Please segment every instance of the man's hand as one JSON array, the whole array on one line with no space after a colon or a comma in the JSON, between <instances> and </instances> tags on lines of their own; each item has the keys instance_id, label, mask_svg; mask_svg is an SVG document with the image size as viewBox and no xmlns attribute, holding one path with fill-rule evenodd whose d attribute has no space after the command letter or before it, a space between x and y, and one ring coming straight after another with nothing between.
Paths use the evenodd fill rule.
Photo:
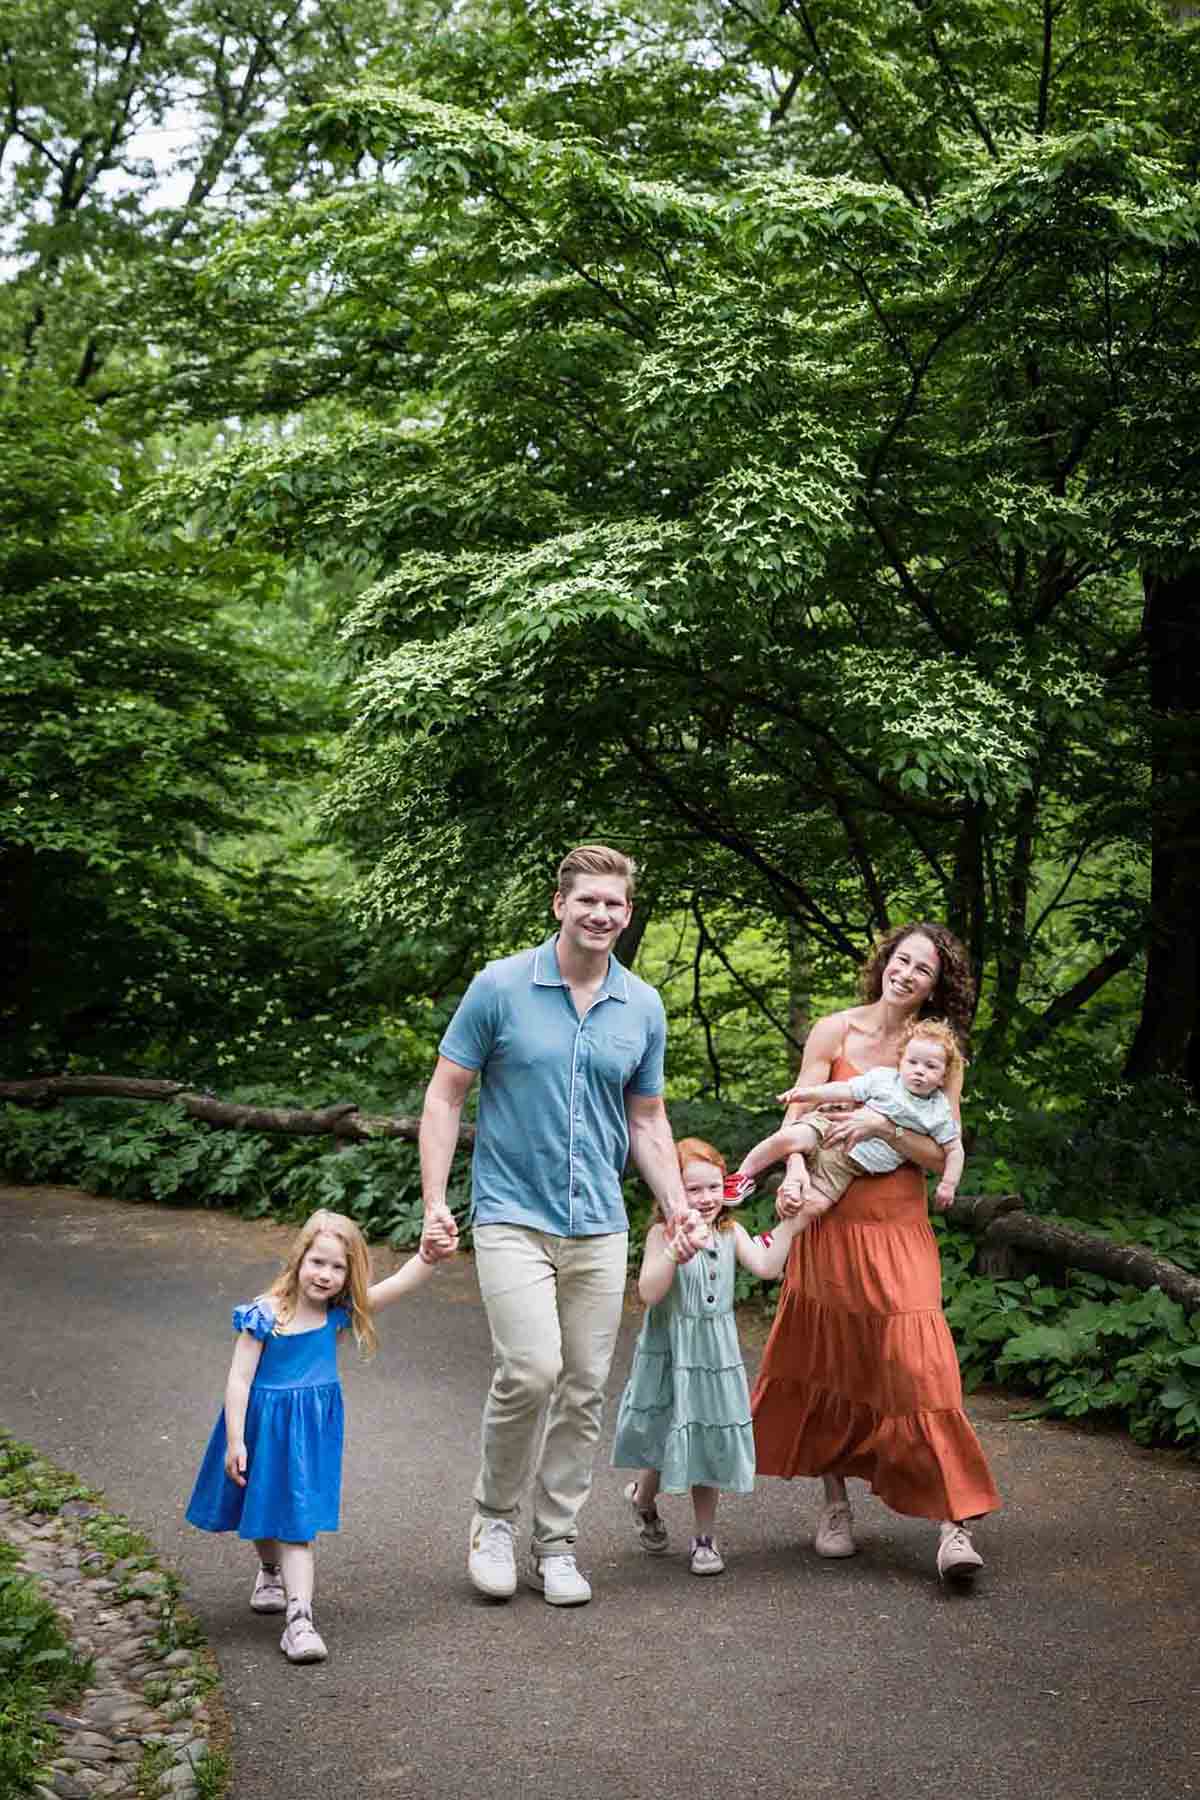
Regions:
<instances>
[{"instance_id":1,"label":"man's hand","mask_svg":"<svg viewBox=\"0 0 1200 1800\"><path fill-rule=\"evenodd\" d=\"M429 1204L426 1208L420 1250L427 1260L442 1260L455 1254L458 1246L458 1226L447 1203L443 1201Z\"/></svg>"}]
</instances>

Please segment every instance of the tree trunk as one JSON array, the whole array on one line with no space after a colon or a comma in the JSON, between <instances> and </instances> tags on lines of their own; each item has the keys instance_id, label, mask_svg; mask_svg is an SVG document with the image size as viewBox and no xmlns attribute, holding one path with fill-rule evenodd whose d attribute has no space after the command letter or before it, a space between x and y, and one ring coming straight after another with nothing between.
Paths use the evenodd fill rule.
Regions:
<instances>
[{"instance_id":1,"label":"tree trunk","mask_svg":"<svg viewBox=\"0 0 1200 1800\"><path fill-rule=\"evenodd\" d=\"M983 847L985 808L982 802L968 800L956 847L951 889L948 898L948 924L964 944L969 954L978 992L983 970L986 938L986 911L987 907Z\"/></svg>"},{"instance_id":2,"label":"tree trunk","mask_svg":"<svg viewBox=\"0 0 1200 1800\"><path fill-rule=\"evenodd\" d=\"M26 1037L33 1022L35 989L33 961L34 875L34 852L28 845L13 845L0 849L0 996L0 1016L5 1034L18 1041Z\"/></svg>"},{"instance_id":3,"label":"tree trunk","mask_svg":"<svg viewBox=\"0 0 1200 1800\"><path fill-rule=\"evenodd\" d=\"M944 1216L949 1223L972 1231L979 1238L975 1261L978 1271L1000 1277L1022 1275L1047 1262L1059 1268L1078 1268L1100 1274L1113 1281L1146 1289L1156 1287L1192 1312L1200 1312L1200 1278L1143 1245L1120 1245L1105 1237L1079 1232L1023 1211L1020 1195L959 1196Z\"/></svg>"},{"instance_id":4,"label":"tree trunk","mask_svg":"<svg viewBox=\"0 0 1200 1800\"><path fill-rule=\"evenodd\" d=\"M991 1022L983 1050L984 1058L1002 1065L1016 1011L1025 962L1028 905L1040 801L1040 779L1035 777L1032 785L1021 794L1017 804L1013 847L1006 885L1003 917L995 922L1000 934L996 954L996 983L991 998Z\"/></svg>"},{"instance_id":5,"label":"tree trunk","mask_svg":"<svg viewBox=\"0 0 1200 1800\"><path fill-rule=\"evenodd\" d=\"M654 909L653 896L635 898L632 915L628 924L620 934L614 948L614 953L618 961L628 968L633 967Z\"/></svg>"},{"instance_id":6,"label":"tree trunk","mask_svg":"<svg viewBox=\"0 0 1200 1800\"><path fill-rule=\"evenodd\" d=\"M788 1011L787 1020L790 1037L787 1048L789 1073L793 1080L798 1074L803 1060L803 1049L811 1024L811 986L809 962L805 953L806 947L805 935L799 921L790 916L787 923L788 961Z\"/></svg>"},{"instance_id":7,"label":"tree trunk","mask_svg":"<svg viewBox=\"0 0 1200 1800\"><path fill-rule=\"evenodd\" d=\"M1140 1021L1129 1052L1125 1073L1131 1080L1165 1074L1185 1079L1196 1094L1200 1089L1200 813L1200 565L1171 576L1146 573L1143 630L1148 654L1152 744L1150 933Z\"/></svg>"}]
</instances>

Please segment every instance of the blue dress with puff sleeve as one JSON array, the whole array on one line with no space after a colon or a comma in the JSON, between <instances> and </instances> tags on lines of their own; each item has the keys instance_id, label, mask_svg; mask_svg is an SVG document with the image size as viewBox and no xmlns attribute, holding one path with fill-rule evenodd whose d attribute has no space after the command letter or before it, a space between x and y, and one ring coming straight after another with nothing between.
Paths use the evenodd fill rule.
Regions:
<instances>
[{"instance_id":1,"label":"blue dress with puff sleeve","mask_svg":"<svg viewBox=\"0 0 1200 1800\"><path fill-rule=\"evenodd\" d=\"M286 1542L309 1542L317 1533L337 1530L339 1521L344 1412L336 1359L338 1333L351 1322L347 1309L332 1306L323 1327L281 1335L275 1332L275 1315L268 1299L234 1308L233 1327L262 1341L263 1348L249 1394L245 1426L247 1469L244 1489L227 1476L224 1466L227 1442L223 1409L210 1438L185 1515L194 1526L213 1532L236 1531L242 1539L272 1538Z\"/></svg>"}]
</instances>

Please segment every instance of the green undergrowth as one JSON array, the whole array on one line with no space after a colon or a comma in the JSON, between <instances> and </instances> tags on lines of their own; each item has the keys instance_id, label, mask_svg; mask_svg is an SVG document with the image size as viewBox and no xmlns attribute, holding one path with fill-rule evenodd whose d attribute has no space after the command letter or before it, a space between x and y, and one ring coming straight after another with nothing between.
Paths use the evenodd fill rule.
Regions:
<instances>
[{"instance_id":1,"label":"green undergrowth","mask_svg":"<svg viewBox=\"0 0 1200 1800\"><path fill-rule=\"evenodd\" d=\"M419 1240L422 1208L416 1146L388 1139L336 1151L328 1139L271 1137L200 1126L169 1107L89 1100L44 1113L0 1107L0 1172L15 1182L61 1182L122 1199L233 1208L245 1216L300 1220L321 1205L353 1216L369 1238L403 1249ZM1029 1394L1035 1413L1120 1423L1140 1442L1182 1445L1200 1454L1200 1321L1163 1296L1080 1272L1041 1272L1021 1280L993 1279L974 1270L975 1239L938 1221L946 1310L969 1388L989 1381ZM989 1099L981 1112L966 1185L971 1192L1021 1192L1028 1209L1117 1242L1145 1244L1189 1270L1200 1272L1200 1208L1186 1204L1193 1189L1182 1177L1200 1151L1195 1111L1169 1083L1132 1106L1118 1093L1107 1110L1086 1108L1075 1125ZM695 1102L670 1105L676 1136L698 1135L718 1145L732 1166L773 1120L732 1106ZM637 1269L651 1212L645 1189L627 1181L631 1270ZM738 1271L737 1299L769 1310L778 1290ZM774 1217L773 1197L754 1196L739 1214L751 1232L769 1229ZM319 1105L329 1099L245 1089L233 1097L262 1104ZM468 1243L466 1158L458 1162L450 1197Z\"/></svg>"},{"instance_id":2,"label":"green undergrowth","mask_svg":"<svg viewBox=\"0 0 1200 1800\"><path fill-rule=\"evenodd\" d=\"M95 1194L134 1201L231 1209L246 1217L300 1221L321 1206L353 1217L370 1239L404 1249L419 1242L423 1209L417 1145L404 1140L379 1139L338 1149L328 1137L290 1137L214 1128L192 1120L171 1105L81 1099L46 1111L0 1106L0 1177L16 1183L64 1183ZM771 1124L739 1109L696 1104L672 1107L672 1120L678 1135L701 1135L719 1142L733 1163ZM235 1090L223 1098L265 1106L321 1106L337 1096L301 1097L278 1090ZM459 1158L448 1194L466 1241L469 1194L467 1158ZM645 1228L646 1197L630 1182L635 1252L639 1255ZM363 1110L407 1110L366 1099Z\"/></svg>"},{"instance_id":3,"label":"green undergrowth","mask_svg":"<svg viewBox=\"0 0 1200 1800\"><path fill-rule=\"evenodd\" d=\"M0 1794L15 1796L33 1794L35 1777L58 1736L42 1716L48 1707L71 1704L90 1678L91 1662L76 1656L38 1582L22 1572L17 1548L0 1534Z\"/></svg>"},{"instance_id":4,"label":"green undergrowth","mask_svg":"<svg viewBox=\"0 0 1200 1800\"><path fill-rule=\"evenodd\" d=\"M195 1122L171 1106L81 1100L46 1112L0 1108L0 1172L12 1182L63 1183L95 1193L133 1201L232 1209L248 1218L273 1217L296 1222L322 1206L352 1216L369 1237L401 1248L418 1242L423 1212L417 1146L402 1140L381 1139L338 1149L328 1137L287 1137L215 1128ZM305 1105L306 1101L258 1092L229 1095L255 1105ZM451 1203L465 1223L467 1196L465 1163L451 1190Z\"/></svg>"},{"instance_id":5,"label":"green undergrowth","mask_svg":"<svg viewBox=\"0 0 1200 1800\"><path fill-rule=\"evenodd\" d=\"M68 1706L91 1680L91 1660L76 1655L38 1581L22 1571L19 1547L0 1534L0 1797L33 1795L38 1777L60 1737L43 1716L46 1708ZM71 1516L71 1533L80 1549L99 1559L107 1578L116 1582L110 1601L117 1606L136 1598L153 1602L159 1621L150 1649L160 1659L178 1648L205 1650L205 1641L199 1627L181 1603L178 1578L161 1568L152 1544L125 1516L108 1511L100 1494L0 1427L0 1495L17 1511L38 1521L56 1517L72 1502L92 1510L85 1516ZM200 1800L221 1800L228 1776L225 1756L212 1751L197 1764L196 1783ZM215 1663L207 1653L197 1657L190 1673L199 1697L219 1685ZM162 1791L153 1755L147 1756L138 1772L146 1800L157 1800ZM146 1686L146 1698L153 1704L152 1683Z\"/></svg>"},{"instance_id":6,"label":"green undergrowth","mask_svg":"<svg viewBox=\"0 0 1200 1800\"><path fill-rule=\"evenodd\" d=\"M1122 1425L1139 1443L1176 1444L1200 1455L1200 1318L1155 1288L1147 1291L1083 1270L1062 1271L1053 1277L993 1278L975 1272L976 1241L969 1233L934 1222L940 1241L946 1315L956 1342L968 1392L989 1381L1032 1396L1028 1415L1088 1419ZM1061 1217L1057 1222L1125 1242L1142 1242L1194 1269L1200 1213L1189 1212L1169 1221L1160 1218L1079 1220Z\"/></svg>"}]
</instances>

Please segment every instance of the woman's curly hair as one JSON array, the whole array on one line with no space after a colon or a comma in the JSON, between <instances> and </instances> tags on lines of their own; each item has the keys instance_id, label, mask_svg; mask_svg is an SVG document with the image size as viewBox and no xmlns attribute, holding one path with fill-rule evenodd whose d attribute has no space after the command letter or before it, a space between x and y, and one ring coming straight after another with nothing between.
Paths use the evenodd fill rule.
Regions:
<instances>
[{"instance_id":1,"label":"woman's curly hair","mask_svg":"<svg viewBox=\"0 0 1200 1800\"><path fill-rule=\"evenodd\" d=\"M967 952L960 940L943 925L922 921L908 923L892 929L877 942L860 975L860 991L864 1001L870 1003L881 999L883 971L898 946L909 936L922 935L933 943L938 953L939 973L936 985L920 1010L920 1017L940 1016L946 1019L953 1029L965 1057L969 1049L970 1032L974 1013L976 989Z\"/></svg>"}]
</instances>

